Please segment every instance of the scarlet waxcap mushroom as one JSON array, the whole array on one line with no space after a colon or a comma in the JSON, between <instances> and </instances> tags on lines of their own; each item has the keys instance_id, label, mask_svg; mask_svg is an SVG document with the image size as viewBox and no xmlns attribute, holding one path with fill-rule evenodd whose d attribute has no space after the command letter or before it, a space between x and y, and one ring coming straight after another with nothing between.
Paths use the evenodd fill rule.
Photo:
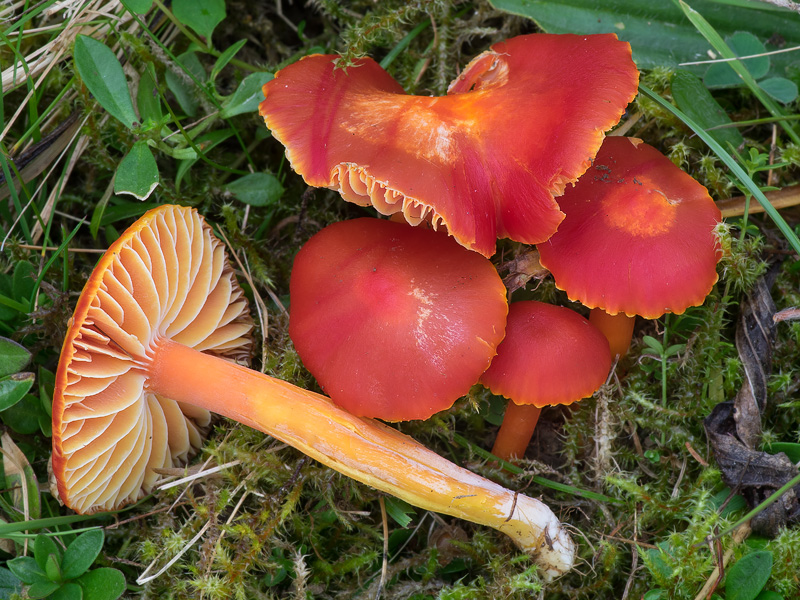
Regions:
<instances>
[{"instance_id":1,"label":"scarlet waxcap mushroom","mask_svg":"<svg viewBox=\"0 0 800 600\"><path fill-rule=\"evenodd\" d=\"M566 216L557 233L539 247L541 264L551 271L558 287L566 292L569 298L612 315L642 316L646 318L657 318L668 312L681 314L687 307L701 305L717 280L716 266L722 252L714 230L722 216L705 188L654 148L634 138L607 137L592 166L572 189L568 189L560 199L560 204Z\"/></svg>"},{"instance_id":2,"label":"scarlet waxcap mushroom","mask_svg":"<svg viewBox=\"0 0 800 600\"><path fill-rule=\"evenodd\" d=\"M423 508L487 525L507 534L540 565L547 579L567 572L574 562L575 546L554 515L542 502L509 490L451 463L403 434L374 420L359 418L336 406L328 398L231 362L249 354L246 338L251 326L245 302L228 265L222 245L195 211L177 206L162 206L147 213L118 239L99 262L80 297L63 349L57 373L53 407L53 473L61 499L72 509L84 513L115 509L146 494L155 481L154 470L189 452L181 438L195 439L189 422L211 410L265 432L343 474Z\"/></svg>"},{"instance_id":3,"label":"scarlet waxcap mushroom","mask_svg":"<svg viewBox=\"0 0 800 600\"><path fill-rule=\"evenodd\" d=\"M195 212L167 209L149 213L115 242L99 262L80 297L66 337L56 375L53 409L53 467L61 500L78 512L108 510L137 500L151 490L158 477L156 469L182 465L201 447L212 415L204 408L178 402L148 385L148 370L158 338L163 337L221 358L244 363L249 362L252 324L247 302L229 264L223 246ZM187 380L188 374L175 373L176 379Z\"/></svg>"},{"instance_id":4,"label":"scarlet waxcap mushroom","mask_svg":"<svg viewBox=\"0 0 800 600\"><path fill-rule=\"evenodd\" d=\"M590 35L531 34L500 42L471 62L442 97L409 96L373 59L360 59L346 69L335 69L333 55L311 55L279 71L264 87L265 98L259 109L272 133L285 147L290 163L309 185L337 189L346 200L362 205L372 205L384 215L401 212L412 225L427 219L435 228L442 226L464 246L491 257L499 236L531 244L545 241L557 228L563 217L555 198L587 169L607 130L616 124L637 90L638 79L629 44L619 41L614 34Z\"/></svg>"},{"instance_id":5,"label":"scarlet waxcap mushroom","mask_svg":"<svg viewBox=\"0 0 800 600\"><path fill-rule=\"evenodd\" d=\"M355 415L394 421L426 418L451 406L456 399L466 394L489 365L504 334L507 310L506 289L489 259L463 248L443 233L373 218L362 218L332 224L313 236L296 256L291 276L290 334L300 358L333 401Z\"/></svg>"},{"instance_id":6,"label":"scarlet waxcap mushroom","mask_svg":"<svg viewBox=\"0 0 800 600\"><path fill-rule=\"evenodd\" d=\"M549 405L570 404L593 394L606 381L612 362L608 342L601 332L579 314L567 308L534 301L511 302L507 321L506 336L500 344L490 367L481 377L481 383L495 394L511 399L493 449L495 455L504 459L523 456L535 428L541 408Z\"/></svg>"}]
</instances>

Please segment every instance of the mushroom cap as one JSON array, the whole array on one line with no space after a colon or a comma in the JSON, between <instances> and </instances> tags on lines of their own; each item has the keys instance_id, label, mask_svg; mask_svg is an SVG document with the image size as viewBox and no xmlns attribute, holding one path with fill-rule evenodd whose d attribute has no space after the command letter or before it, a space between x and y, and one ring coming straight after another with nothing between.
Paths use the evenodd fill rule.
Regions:
<instances>
[{"instance_id":1,"label":"mushroom cap","mask_svg":"<svg viewBox=\"0 0 800 600\"><path fill-rule=\"evenodd\" d=\"M210 421L210 412L151 393L146 386L152 346L162 336L198 350L242 363L249 359L251 320L247 302L226 257L224 247L195 210L177 206L163 206L147 212L114 242L98 263L81 293L63 347L57 371L52 411L53 435L52 468L61 500L76 511L86 513L115 509L148 494L159 476L154 469L183 465L200 448Z\"/></svg>"},{"instance_id":2,"label":"mushroom cap","mask_svg":"<svg viewBox=\"0 0 800 600\"><path fill-rule=\"evenodd\" d=\"M481 383L495 394L504 396L519 405L533 405L541 408L548 405L569 404L591 395L606 381L612 361L608 342L601 332L582 316L567 308L534 301L518 301L510 304L505 337L497 349L497 355L481 378Z\"/></svg>"},{"instance_id":3,"label":"mushroom cap","mask_svg":"<svg viewBox=\"0 0 800 600\"><path fill-rule=\"evenodd\" d=\"M682 313L687 307L701 305L717 280L716 264L721 256L721 247L714 231L722 215L705 188L654 148L633 138L607 137L592 166L580 180L559 199L566 216L557 233L538 246L541 263L553 274L557 287L565 291L569 298L591 308L600 308L611 314L641 315L647 318L658 318L666 312Z\"/></svg>"},{"instance_id":4,"label":"mushroom cap","mask_svg":"<svg viewBox=\"0 0 800 600\"><path fill-rule=\"evenodd\" d=\"M489 365L504 334L507 305L504 284L489 260L465 249L440 232L373 218L363 218L332 224L313 236L297 254L291 275L290 334L301 360L333 401L353 414L393 421L428 418L436 412L449 408L456 399L466 394Z\"/></svg>"},{"instance_id":5,"label":"mushroom cap","mask_svg":"<svg viewBox=\"0 0 800 600\"><path fill-rule=\"evenodd\" d=\"M309 185L337 189L346 200L365 206L372 204L383 215L401 212L411 225L427 219L435 229L442 226L464 246L491 257L499 236L531 244L547 240L564 218L554 198L587 169L607 130L615 124L637 92L638 76L629 45L612 35L531 34L500 42L471 62L442 97L409 96L372 58L360 59L346 69L334 68L334 55L309 55L279 71L263 88L266 97L259 109L272 133L285 147L290 163Z\"/></svg>"}]
</instances>

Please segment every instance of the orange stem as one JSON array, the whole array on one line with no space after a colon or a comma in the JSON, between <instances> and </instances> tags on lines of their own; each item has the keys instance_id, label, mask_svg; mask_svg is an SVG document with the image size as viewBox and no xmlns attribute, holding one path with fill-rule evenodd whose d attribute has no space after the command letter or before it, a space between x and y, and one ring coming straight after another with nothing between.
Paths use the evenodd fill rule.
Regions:
<instances>
[{"instance_id":1,"label":"orange stem","mask_svg":"<svg viewBox=\"0 0 800 600\"><path fill-rule=\"evenodd\" d=\"M203 407L271 435L345 475L425 509L454 516L497 529L507 534L523 549L534 554L549 578L570 570L574 557L574 545L550 509L539 501L509 490L452 463L405 435L377 421L354 416L336 406L326 397L224 360L197 351L167 339L162 339L155 345L148 385L151 391L184 403Z\"/></svg>"},{"instance_id":2,"label":"orange stem","mask_svg":"<svg viewBox=\"0 0 800 600\"><path fill-rule=\"evenodd\" d=\"M532 437L534 431L539 419L541 408L531 405L518 405L512 401L509 401L501 426L496 438L492 451L494 455L507 461L523 457Z\"/></svg>"},{"instance_id":3,"label":"orange stem","mask_svg":"<svg viewBox=\"0 0 800 600\"><path fill-rule=\"evenodd\" d=\"M631 342L635 320L634 317L630 317L622 313L611 315L599 308L593 308L590 314L590 322L598 328L605 336L608 339L612 357L618 355L623 358L627 353Z\"/></svg>"}]
</instances>

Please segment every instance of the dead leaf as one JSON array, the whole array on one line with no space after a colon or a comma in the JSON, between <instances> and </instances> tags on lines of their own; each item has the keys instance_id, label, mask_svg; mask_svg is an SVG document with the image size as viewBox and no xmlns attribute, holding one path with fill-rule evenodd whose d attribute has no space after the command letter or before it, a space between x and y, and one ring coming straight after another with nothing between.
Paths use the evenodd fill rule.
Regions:
<instances>
[{"instance_id":1,"label":"dead leaf","mask_svg":"<svg viewBox=\"0 0 800 600\"><path fill-rule=\"evenodd\" d=\"M719 403L705 420L704 425L709 442L726 484L745 497L750 507L756 506L798 474L798 469L784 453L772 455L759 450L762 430L761 417L768 403L767 381L772 367L772 350L775 339L775 306L769 291L777 275L779 265L775 265L758 283L754 290L742 304L736 332L736 344L745 372L745 379L742 387L734 400ZM755 517L751 523L753 530L764 535L773 536L783 527L800 519L800 485L793 488Z\"/></svg>"}]
</instances>

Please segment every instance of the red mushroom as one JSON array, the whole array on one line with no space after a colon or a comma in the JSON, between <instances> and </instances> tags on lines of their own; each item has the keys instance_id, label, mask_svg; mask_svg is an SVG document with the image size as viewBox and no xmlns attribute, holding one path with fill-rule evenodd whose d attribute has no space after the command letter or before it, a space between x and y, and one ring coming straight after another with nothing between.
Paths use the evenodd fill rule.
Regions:
<instances>
[{"instance_id":1,"label":"red mushroom","mask_svg":"<svg viewBox=\"0 0 800 600\"><path fill-rule=\"evenodd\" d=\"M265 432L346 475L425 509L466 519L501 530L535 558L548 578L564 573L572 567L575 549L570 537L544 503L506 489L449 462L403 434L374 420L358 418L337 407L327 398L231 362L247 354L250 324L243 295L225 256L224 247L194 210L166 205L148 212L125 232L102 257L81 294L63 346L57 372L53 404L53 473L61 500L82 514L114 509L147 495L156 481L155 469L186 460L184 437L194 446L192 429L205 426L210 410Z\"/></svg>"},{"instance_id":2,"label":"red mushroom","mask_svg":"<svg viewBox=\"0 0 800 600\"><path fill-rule=\"evenodd\" d=\"M566 405L590 396L605 382L612 362L608 343L604 336L583 317L570 309L534 301L517 301L510 305L507 323L507 332L490 367L481 378L481 382L495 394L502 395L510 400L492 451L498 457L507 460L523 456L535 429L542 407L550 405Z\"/></svg>"},{"instance_id":3,"label":"red mushroom","mask_svg":"<svg viewBox=\"0 0 800 600\"><path fill-rule=\"evenodd\" d=\"M637 92L638 76L629 45L610 34L584 36L532 34L500 42L471 62L442 97L409 96L373 59L360 59L346 69L335 69L336 55L311 55L279 71L264 87L265 98L259 109L272 133L285 147L290 163L309 185L337 189L347 201L373 206L382 214L402 213L411 225L428 219L434 228L442 226L464 246L491 257L498 236L532 244L547 240L564 218L554 198L587 169L607 130L615 124Z\"/></svg>"},{"instance_id":4,"label":"red mushroom","mask_svg":"<svg viewBox=\"0 0 800 600\"><path fill-rule=\"evenodd\" d=\"M289 332L300 358L332 400L353 414L392 421L424 419L451 406L456 399L466 394L489 365L504 334L507 310L506 289L489 259L467 250L442 233L379 219L363 218L332 224L313 236L298 253L292 270Z\"/></svg>"},{"instance_id":5,"label":"red mushroom","mask_svg":"<svg viewBox=\"0 0 800 600\"><path fill-rule=\"evenodd\" d=\"M572 299L593 309L590 318L608 337L613 354L625 355L629 346L635 314L652 319L669 312L681 314L687 307L701 305L717 280L716 265L722 252L714 230L722 216L705 188L654 148L634 138L607 137L590 170L560 198L560 204L566 216L557 233L538 247L541 263L553 274L556 285Z\"/></svg>"}]
</instances>

